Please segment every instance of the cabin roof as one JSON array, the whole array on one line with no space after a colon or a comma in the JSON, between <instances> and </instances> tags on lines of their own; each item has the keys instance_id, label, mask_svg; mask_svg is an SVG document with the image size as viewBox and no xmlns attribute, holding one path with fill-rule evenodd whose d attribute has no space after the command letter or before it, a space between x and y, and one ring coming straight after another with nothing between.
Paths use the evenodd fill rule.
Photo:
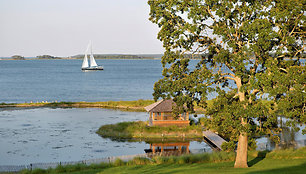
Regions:
<instances>
[{"instance_id":1,"label":"cabin roof","mask_svg":"<svg viewBox=\"0 0 306 174\"><path fill-rule=\"evenodd\" d=\"M145 110L148 112L172 112L172 107L177 105L176 104L172 99L164 99L162 100L161 100L157 102L145 107Z\"/></svg>"}]
</instances>

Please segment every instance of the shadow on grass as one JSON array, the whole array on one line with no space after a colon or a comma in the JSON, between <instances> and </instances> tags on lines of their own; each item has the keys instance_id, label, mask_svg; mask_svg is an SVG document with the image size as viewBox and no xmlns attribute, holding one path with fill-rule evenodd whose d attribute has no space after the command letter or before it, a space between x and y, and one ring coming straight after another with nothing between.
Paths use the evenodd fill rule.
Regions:
<instances>
[{"instance_id":1,"label":"shadow on grass","mask_svg":"<svg viewBox=\"0 0 306 174\"><path fill-rule=\"evenodd\" d=\"M248 166L251 167L259 162L265 158L267 153L269 152L267 151L260 151L259 153L258 151L257 157L252 160L248 162Z\"/></svg>"},{"instance_id":2,"label":"shadow on grass","mask_svg":"<svg viewBox=\"0 0 306 174\"><path fill-rule=\"evenodd\" d=\"M295 166L286 167L274 169L266 170L261 170L260 173L272 173L270 174L279 173L277 174L282 173L286 173L301 174L305 174L306 167L306 163L305 163ZM254 174L259 172L257 171L253 171L255 172L250 172L247 174Z\"/></svg>"}]
</instances>

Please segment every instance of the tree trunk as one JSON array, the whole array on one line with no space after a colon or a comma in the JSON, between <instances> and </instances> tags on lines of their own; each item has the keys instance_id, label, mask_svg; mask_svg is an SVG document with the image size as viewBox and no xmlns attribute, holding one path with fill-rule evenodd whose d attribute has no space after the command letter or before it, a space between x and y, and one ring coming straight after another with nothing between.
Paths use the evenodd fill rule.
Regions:
<instances>
[{"instance_id":1,"label":"tree trunk","mask_svg":"<svg viewBox=\"0 0 306 174\"><path fill-rule=\"evenodd\" d=\"M248 139L247 135L240 134L239 137L238 142L238 146L236 154L235 164L234 167L237 168L246 168L248 167L247 162L247 153L248 143Z\"/></svg>"},{"instance_id":2,"label":"tree trunk","mask_svg":"<svg viewBox=\"0 0 306 174\"><path fill-rule=\"evenodd\" d=\"M246 133L245 132L241 132L238 139L238 145L236 155L235 163L234 167L237 168L246 168L248 167L247 160L248 139L248 137ZM235 80L237 86L239 99L241 102L244 101L245 101L245 93L240 91L240 87L242 86L241 79L242 78L236 77ZM241 119L241 123L244 127L246 124L247 119L245 121L243 117Z\"/></svg>"}]
</instances>

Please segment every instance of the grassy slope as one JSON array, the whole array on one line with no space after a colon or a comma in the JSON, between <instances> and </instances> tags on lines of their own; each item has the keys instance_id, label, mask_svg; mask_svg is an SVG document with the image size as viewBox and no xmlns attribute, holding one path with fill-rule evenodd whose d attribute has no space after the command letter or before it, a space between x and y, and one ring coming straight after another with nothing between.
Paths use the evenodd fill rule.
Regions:
<instances>
[{"instance_id":1,"label":"grassy slope","mask_svg":"<svg viewBox=\"0 0 306 174\"><path fill-rule=\"evenodd\" d=\"M115 167L102 170L99 174L114 173L112 174L119 173L130 173L128 174L137 173L196 173L208 173L212 174L217 173L215 174L224 173L234 173L232 174L241 173L284 173L295 173L293 174L301 173L305 173L306 167L306 160L304 159L284 160L264 159L253 166L246 169L237 169L233 168L234 162L213 163L177 164L167 164L153 165L135 166L131 166ZM89 170L88 173L92 173ZM97 171L91 171L94 173Z\"/></svg>"},{"instance_id":2,"label":"grassy slope","mask_svg":"<svg viewBox=\"0 0 306 174\"><path fill-rule=\"evenodd\" d=\"M73 174L95 174L97 173L102 174L106 174L110 173L115 174L124 174L122 173L130 174L153 173L183 173L181 174L188 173L204 173L217 174L221 173L238 174L236 173L247 174L264 173L271 174L278 173L278 174L282 173L291 174L289 173L296 174L304 174L306 170L306 159L289 159L291 160L285 159L264 159L250 167L245 169L239 169L233 168L234 162L209 163L204 163L182 164L164 164L144 165L122 166L118 167L114 167L103 169L95 169L76 172L70 172Z\"/></svg>"},{"instance_id":3,"label":"grassy slope","mask_svg":"<svg viewBox=\"0 0 306 174\"><path fill-rule=\"evenodd\" d=\"M250 168L240 169L233 168L235 155L233 152L229 153L223 152L217 152L210 154L203 154L174 157L154 157L151 161L147 159L135 159L126 163L118 161L111 164L103 164L90 166L82 165L77 165L64 167L60 167L56 169L44 170L25 171L22 173L28 174L55 173L90 174L97 173L102 174L110 173L114 174L119 173L213 173L246 173L250 174L261 173L291 173L295 174L301 173L305 173L306 169L306 147L295 150L291 149L269 152L262 152L252 151L248 153L249 159L248 163Z\"/></svg>"},{"instance_id":4,"label":"grassy slope","mask_svg":"<svg viewBox=\"0 0 306 174\"><path fill-rule=\"evenodd\" d=\"M233 168L235 162L227 162L205 163L205 162L186 164L156 164L152 165L130 166L125 166L109 168L104 169L98 174L111 173L152 173L153 170L155 174L156 173L210 173L214 174L223 173L246 173L250 174L261 173L291 173L295 174L300 173L305 173L306 169L306 147L295 150L289 149L287 150L273 151L269 153L265 152L264 153L255 151L249 153L249 158L248 165L251 167L244 169L239 169ZM231 155L227 155L222 153L218 156L212 154L214 160L218 159L217 161L223 160L225 161L233 159Z\"/></svg>"},{"instance_id":5,"label":"grassy slope","mask_svg":"<svg viewBox=\"0 0 306 174\"><path fill-rule=\"evenodd\" d=\"M254 165L248 168L244 169L239 169L233 168L234 162L210 163L205 163L183 164L169 164L147 165L141 165L127 166L115 167L103 169L98 169L88 170L76 172L72 172L72 174L96 174L94 173L105 174L111 173L114 174L124 174L122 173L130 174L153 173L183 173L181 174L188 173L208 173L213 174L226 173L230 173L234 174L239 173L246 174L265 173L269 174L280 173L304 174L306 170L306 159L293 159L289 160L279 159L278 160L272 159L263 159Z\"/></svg>"}]
</instances>

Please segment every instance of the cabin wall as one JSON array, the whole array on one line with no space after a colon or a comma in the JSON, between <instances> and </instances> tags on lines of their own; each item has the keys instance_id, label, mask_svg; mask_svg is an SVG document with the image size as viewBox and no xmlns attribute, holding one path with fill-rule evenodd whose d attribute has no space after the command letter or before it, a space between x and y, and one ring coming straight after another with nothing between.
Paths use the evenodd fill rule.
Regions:
<instances>
[{"instance_id":1,"label":"cabin wall","mask_svg":"<svg viewBox=\"0 0 306 174\"><path fill-rule=\"evenodd\" d=\"M180 117L176 119L177 118L173 117L172 112L150 112L149 123L150 126L168 126L172 125L183 126L188 126L189 124L189 114L187 113L180 114Z\"/></svg>"},{"instance_id":2,"label":"cabin wall","mask_svg":"<svg viewBox=\"0 0 306 174\"><path fill-rule=\"evenodd\" d=\"M175 118L172 114L172 112L150 112L150 118L152 118L152 120L185 120L189 120L189 115L188 113L184 113L179 115L178 119Z\"/></svg>"},{"instance_id":3,"label":"cabin wall","mask_svg":"<svg viewBox=\"0 0 306 174\"><path fill-rule=\"evenodd\" d=\"M151 125L154 126L169 126L173 125L180 126L188 126L190 121L188 120L153 120Z\"/></svg>"}]
</instances>

